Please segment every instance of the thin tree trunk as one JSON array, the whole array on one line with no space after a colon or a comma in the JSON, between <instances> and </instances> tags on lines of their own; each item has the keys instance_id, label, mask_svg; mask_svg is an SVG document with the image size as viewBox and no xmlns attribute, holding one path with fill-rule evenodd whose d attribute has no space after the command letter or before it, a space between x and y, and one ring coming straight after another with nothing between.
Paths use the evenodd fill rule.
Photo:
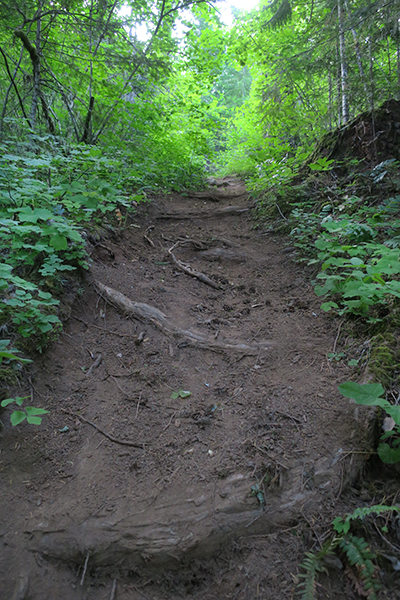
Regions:
<instances>
[{"instance_id":1,"label":"thin tree trunk","mask_svg":"<svg viewBox=\"0 0 400 600\"><path fill-rule=\"evenodd\" d=\"M363 68L361 56L360 47L356 31L352 26L351 31L353 37L355 49L356 58L359 71L363 85L365 96L366 99L368 96L368 92L366 82L365 73ZM347 0L344 0L344 6L348 12L348 5Z\"/></svg>"},{"instance_id":2,"label":"thin tree trunk","mask_svg":"<svg viewBox=\"0 0 400 600\"><path fill-rule=\"evenodd\" d=\"M339 47L340 59L341 81L341 89L342 111L342 116L341 120L344 125L349 119L348 92L348 74L345 53L345 41L343 17L343 11L341 3L341 0L338 0L338 12L339 34Z\"/></svg>"},{"instance_id":3,"label":"thin tree trunk","mask_svg":"<svg viewBox=\"0 0 400 600\"><path fill-rule=\"evenodd\" d=\"M396 24L396 38L397 46L396 50L397 66L397 99L400 100L400 34L398 22Z\"/></svg>"},{"instance_id":4,"label":"thin tree trunk","mask_svg":"<svg viewBox=\"0 0 400 600\"><path fill-rule=\"evenodd\" d=\"M39 18L36 24L36 33L35 54L31 53L32 64L33 68L33 88L32 101L30 115L30 120L32 125L32 129L35 129L38 109L38 105L40 97L40 59L39 57L41 49L41 19Z\"/></svg>"},{"instance_id":5,"label":"thin tree trunk","mask_svg":"<svg viewBox=\"0 0 400 600\"><path fill-rule=\"evenodd\" d=\"M6 112L9 95L12 88L14 87L18 98L23 115L27 122L30 128L30 123L25 113L24 107L17 88L15 82L16 75L20 66L22 59L24 50L22 46L19 59L14 71L14 75L11 75L8 65L7 58L3 50L0 47L0 51L2 54L6 65L6 69L10 79L10 84L6 92L2 110L0 117L0 139L2 138L4 127L4 120Z\"/></svg>"},{"instance_id":6,"label":"thin tree trunk","mask_svg":"<svg viewBox=\"0 0 400 600\"><path fill-rule=\"evenodd\" d=\"M338 127L340 127L341 123L341 87L340 66L340 62L339 51L338 42L336 46L337 64L337 109Z\"/></svg>"},{"instance_id":7,"label":"thin tree trunk","mask_svg":"<svg viewBox=\"0 0 400 600\"><path fill-rule=\"evenodd\" d=\"M371 37L368 37L369 64L370 82L370 105L372 126L373 146L374 150L375 160L377 157L376 140L375 142L376 134L375 126L374 103L374 86L373 67L372 46Z\"/></svg>"},{"instance_id":8,"label":"thin tree trunk","mask_svg":"<svg viewBox=\"0 0 400 600\"><path fill-rule=\"evenodd\" d=\"M114 112L115 109L121 101L126 90L135 75L141 66L139 62L126 80L123 86L119 97L107 111L95 135L93 136L92 143L96 143ZM162 0L162 4L159 17L154 31L142 55L143 59L147 55L151 48L161 26L164 19L176 9L176 7L167 11L165 10L166 0Z\"/></svg>"},{"instance_id":9,"label":"thin tree trunk","mask_svg":"<svg viewBox=\"0 0 400 600\"><path fill-rule=\"evenodd\" d=\"M328 106L329 122L329 129L331 132L332 128L332 79L331 74L329 69L328 73L329 93L329 102Z\"/></svg>"},{"instance_id":10,"label":"thin tree trunk","mask_svg":"<svg viewBox=\"0 0 400 600\"><path fill-rule=\"evenodd\" d=\"M85 121L84 129L80 142L83 143L90 143L91 141L90 137L91 121L93 110L95 98L92 96L90 98L88 111L87 114Z\"/></svg>"}]
</instances>

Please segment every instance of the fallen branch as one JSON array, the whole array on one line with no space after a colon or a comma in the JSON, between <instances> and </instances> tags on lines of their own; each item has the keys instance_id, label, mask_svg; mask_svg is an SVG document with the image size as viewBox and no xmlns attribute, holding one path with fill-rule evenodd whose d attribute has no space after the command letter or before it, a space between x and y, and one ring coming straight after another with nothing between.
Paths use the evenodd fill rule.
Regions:
<instances>
[{"instance_id":1,"label":"fallen branch","mask_svg":"<svg viewBox=\"0 0 400 600\"><path fill-rule=\"evenodd\" d=\"M61 408L61 411L65 413L75 417L85 422L90 425L111 441L118 444L123 445L129 446L142 449L144 448L144 444L141 444L127 440L122 440L114 437L109 434L100 428L98 426L81 415L77 413Z\"/></svg>"},{"instance_id":2,"label":"fallen branch","mask_svg":"<svg viewBox=\"0 0 400 600\"><path fill-rule=\"evenodd\" d=\"M165 335L184 338L187 343L195 347L218 351L230 350L240 352L246 355L256 354L263 350L267 349L271 346L271 342L263 342L252 344L248 344L243 342L239 343L231 341L224 342L210 339L199 333L189 330L185 330L170 322L166 315L156 308L146 304L134 302L119 292L110 288L95 280L94 282L96 286L113 305L125 312L129 313L135 318L143 323L150 324L154 326L165 334Z\"/></svg>"},{"instance_id":3,"label":"fallen branch","mask_svg":"<svg viewBox=\"0 0 400 600\"><path fill-rule=\"evenodd\" d=\"M143 237L148 243L151 247L155 247L155 245L153 241L148 237L148 235L154 228L154 226L149 226L143 235Z\"/></svg>"},{"instance_id":4,"label":"fallen branch","mask_svg":"<svg viewBox=\"0 0 400 600\"><path fill-rule=\"evenodd\" d=\"M101 363L102 359L102 355L100 354L99 354L95 361L86 373L86 376L90 376L93 370L98 367Z\"/></svg>"},{"instance_id":5,"label":"fallen branch","mask_svg":"<svg viewBox=\"0 0 400 600\"><path fill-rule=\"evenodd\" d=\"M176 258L176 257L172 251L178 246L182 245L182 242L176 242L168 251L175 265L181 270L188 275L196 278L206 284L216 289L222 289L222 286L208 277L202 273L197 271L187 264Z\"/></svg>"}]
</instances>

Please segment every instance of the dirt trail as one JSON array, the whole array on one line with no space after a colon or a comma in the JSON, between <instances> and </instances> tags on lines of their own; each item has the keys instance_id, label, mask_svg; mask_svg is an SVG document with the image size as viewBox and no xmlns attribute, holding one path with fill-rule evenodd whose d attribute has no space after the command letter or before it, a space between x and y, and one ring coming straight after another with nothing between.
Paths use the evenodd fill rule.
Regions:
<instances>
[{"instance_id":1,"label":"dirt trail","mask_svg":"<svg viewBox=\"0 0 400 600\"><path fill-rule=\"evenodd\" d=\"M338 325L321 311L303 268L295 264L281 237L255 228L249 210L251 203L240 180L227 178L207 194L187 198L176 196L154 202L117 238L92 245L92 268L61 337L32 368L32 389L17 390L20 396L32 392L34 404L51 410L39 428L9 426L7 413L0 441L2 499L0 533L1 552L0 577L1 598L38 600L167 599L185 598L286 599L292 597L298 564L307 542L300 534L302 524L332 511L345 484L358 470L351 449L359 449L363 426L354 420L354 408L337 391L337 384L346 377L345 367L331 366L325 356L333 349ZM195 276L193 272L213 280L215 287Z\"/></svg>"}]
</instances>

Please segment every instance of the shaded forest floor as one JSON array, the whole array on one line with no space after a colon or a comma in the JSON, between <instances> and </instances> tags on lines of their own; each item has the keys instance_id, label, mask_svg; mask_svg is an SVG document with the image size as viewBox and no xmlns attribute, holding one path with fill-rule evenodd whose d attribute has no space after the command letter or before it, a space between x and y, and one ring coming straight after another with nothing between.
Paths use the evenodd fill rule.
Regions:
<instances>
[{"instance_id":1,"label":"shaded forest floor","mask_svg":"<svg viewBox=\"0 0 400 600\"><path fill-rule=\"evenodd\" d=\"M92 267L74 303L63 334L32 367L25 388L15 390L21 396L32 394L34 406L44 406L51 412L36 429L25 424L12 429L5 412L1 437L0 597L14 600L203 599L286 599L294 597L300 563L314 541L335 516L350 511L358 500L348 488L362 468L367 430L364 410L356 415L353 406L337 392L337 384L353 376L345 364L331 365L326 354L335 350L339 324L320 310L306 271L293 261L292 251L283 238L254 225L249 198L241 181L226 177L206 193L162 198L145 207L118 236L91 245ZM358 598L338 566L334 564L318 593L321 598ZM151 309L145 322L137 320L141 306L114 307L115 290L135 303L144 303L161 311L164 316ZM207 276L197 278L184 272L185 267ZM367 490L363 490L363 502L370 501ZM110 289L100 291L96 281Z\"/></svg>"}]
</instances>

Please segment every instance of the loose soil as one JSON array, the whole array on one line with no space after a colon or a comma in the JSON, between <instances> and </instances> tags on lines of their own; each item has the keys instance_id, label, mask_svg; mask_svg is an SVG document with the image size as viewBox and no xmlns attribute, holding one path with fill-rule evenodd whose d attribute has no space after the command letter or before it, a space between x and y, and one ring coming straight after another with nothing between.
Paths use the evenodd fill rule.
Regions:
<instances>
[{"instance_id":1,"label":"loose soil","mask_svg":"<svg viewBox=\"0 0 400 600\"><path fill-rule=\"evenodd\" d=\"M337 384L352 376L347 366L328 362L326 354L335 350L340 324L321 311L309 281L310 273L294 261L293 249L272 232L256 227L251 215L251 202L242 183L233 177L212 184L210 193L160 198L143 208L119 235L90 245L93 262L60 337L34 364L25 383L14 393L32 396L32 405L46 407L50 412L39 426L10 427L8 409L4 412L0 446L2 499L0 533L1 554L0 581L1 598L17 600L187 599L286 599L294 597L299 568L318 521L325 522L346 508L341 497L347 483L355 478L363 462L362 451L366 433L365 412L355 414L354 406L337 392ZM353 598L338 571L322 591L322 598ZM217 285L195 276L201 273Z\"/></svg>"}]
</instances>

